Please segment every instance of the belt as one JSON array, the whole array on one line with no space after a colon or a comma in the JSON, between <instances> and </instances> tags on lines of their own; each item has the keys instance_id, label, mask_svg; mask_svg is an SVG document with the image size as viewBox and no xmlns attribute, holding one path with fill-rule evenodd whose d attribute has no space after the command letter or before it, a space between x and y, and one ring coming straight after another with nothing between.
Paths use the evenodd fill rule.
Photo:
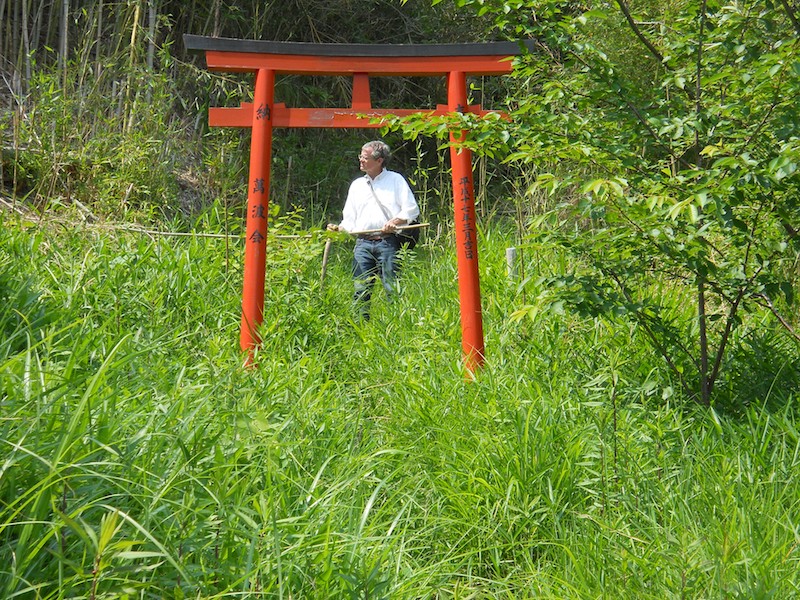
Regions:
<instances>
[{"instance_id":1,"label":"belt","mask_svg":"<svg viewBox=\"0 0 800 600\"><path fill-rule=\"evenodd\" d=\"M359 235L358 238L363 240L372 241L380 241L386 239L387 236L379 234L374 234L376 235Z\"/></svg>"}]
</instances>

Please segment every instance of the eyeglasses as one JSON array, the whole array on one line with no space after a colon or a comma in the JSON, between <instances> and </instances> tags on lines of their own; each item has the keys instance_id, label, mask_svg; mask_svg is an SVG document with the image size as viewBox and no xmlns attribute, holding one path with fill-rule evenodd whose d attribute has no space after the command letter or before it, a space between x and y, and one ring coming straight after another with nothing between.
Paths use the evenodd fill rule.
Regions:
<instances>
[{"instance_id":1,"label":"eyeglasses","mask_svg":"<svg viewBox=\"0 0 800 600\"><path fill-rule=\"evenodd\" d=\"M361 160L365 160L365 161L369 160L373 160L375 159L371 156L359 155L358 158L359 162Z\"/></svg>"}]
</instances>

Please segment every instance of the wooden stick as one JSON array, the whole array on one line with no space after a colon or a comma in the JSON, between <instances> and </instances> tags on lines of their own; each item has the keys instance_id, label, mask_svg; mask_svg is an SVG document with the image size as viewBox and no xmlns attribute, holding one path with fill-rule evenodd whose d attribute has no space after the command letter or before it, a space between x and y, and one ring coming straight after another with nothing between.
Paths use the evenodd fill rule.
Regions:
<instances>
[{"instance_id":1,"label":"wooden stick","mask_svg":"<svg viewBox=\"0 0 800 600\"><path fill-rule=\"evenodd\" d=\"M326 241L323 253L321 272L320 286L322 287L324 283L330 251L332 244L332 239L328 238Z\"/></svg>"},{"instance_id":2,"label":"wooden stick","mask_svg":"<svg viewBox=\"0 0 800 600\"><path fill-rule=\"evenodd\" d=\"M427 223L418 223L418 224L398 226L397 225L396 230L400 231L410 229L415 229L428 227L431 224ZM383 229L370 229L372 230L367 230L347 232L351 235L361 235L377 233L383 233Z\"/></svg>"}]
</instances>

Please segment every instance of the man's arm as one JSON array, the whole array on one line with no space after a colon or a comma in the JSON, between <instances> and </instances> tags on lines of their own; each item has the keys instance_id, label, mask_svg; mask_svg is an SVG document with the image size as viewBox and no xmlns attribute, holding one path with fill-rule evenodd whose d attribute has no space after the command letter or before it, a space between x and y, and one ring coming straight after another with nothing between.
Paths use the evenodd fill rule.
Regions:
<instances>
[{"instance_id":1,"label":"man's arm","mask_svg":"<svg viewBox=\"0 0 800 600\"><path fill-rule=\"evenodd\" d=\"M408 224L415 220L419 215L419 208L414 195L407 181L404 177L400 176L397 188L397 195L400 206L400 211L395 217L403 221L403 224Z\"/></svg>"},{"instance_id":2,"label":"man's arm","mask_svg":"<svg viewBox=\"0 0 800 600\"><path fill-rule=\"evenodd\" d=\"M355 220L356 216L354 194L354 189L355 181L350 186L343 210L343 220L338 224L329 224L326 229L333 231L342 231L349 232L355 230Z\"/></svg>"}]
</instances>

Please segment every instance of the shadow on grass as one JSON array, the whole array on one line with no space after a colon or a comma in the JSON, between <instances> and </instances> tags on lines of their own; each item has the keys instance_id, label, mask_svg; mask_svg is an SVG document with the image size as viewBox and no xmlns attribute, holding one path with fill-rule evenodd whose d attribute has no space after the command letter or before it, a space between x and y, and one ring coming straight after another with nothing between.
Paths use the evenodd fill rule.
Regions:
<instances>
[{"instance_id":1,"label":"shadow on grass","mask_svg":"<svg viewBox=\"0 0 800 600\"><path fill-rule=\"evenodd\" d=\"M783 410L800 393L800 348L797 343L784 334L771 331L753 331L747 335L730 355L725 371L725 380L720 381L717 389L715 406L720 412L733 416L740 416L750 406L754 404L761 405L769 411Z\"/></svg>"},{"instance_id":2,"label":"shadow on grass","mask_svg":"<svg viewBox=\"0 0 800 600\"><path fill-rule=\"evenodd\" d=\"M13 277L8 273L0 273L0 338L0 356L8 356L23 351L26 345L39 338L39 332L49 323L53 320L53 311L48 308L41 294L36 288L32 278L23 281Z\"/></svg>"}]
</instances>

